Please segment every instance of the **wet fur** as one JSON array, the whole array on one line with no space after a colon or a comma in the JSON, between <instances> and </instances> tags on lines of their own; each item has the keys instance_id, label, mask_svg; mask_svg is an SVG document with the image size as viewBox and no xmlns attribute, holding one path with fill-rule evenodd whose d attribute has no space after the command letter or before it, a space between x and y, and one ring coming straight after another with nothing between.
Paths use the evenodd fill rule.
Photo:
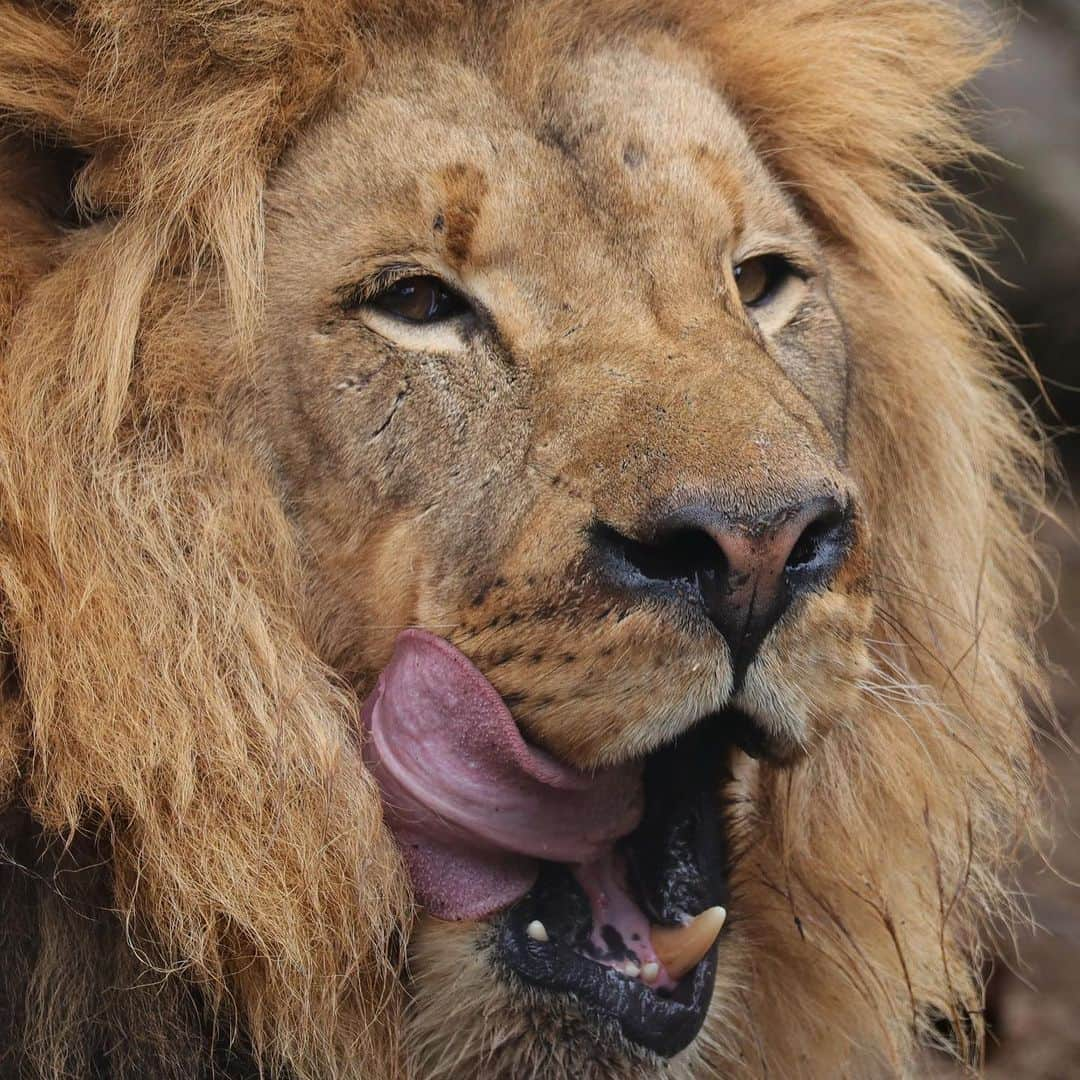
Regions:
<instances>
[{"instance_id":1,"label":"wet fur","mask_svg":"<svg viewBox=\"0 0 1080 1080\"><path fill-rule=\"evenodd\" d=\"M469 5L308 2L230 5L89 0L70 6L0 5L0 177L0 626L0 766L3 922L0 1008L14 1019L0 1063L31 1075L187 1076L264 1067L311 1078L421 1074L649 1075L641 1055L586 1061L574 1048L573 1015L507 993L483 962L483 932L421 924L416 934L404 876L353 742L358 672L346 647L359 630L314 616L304 597L308 571L266 442L244 408L263 330L263 195L301 134L331 115L394 47L460 58L465 27L518 65L516 94L566 50L625 32L651 42L660 31L691 41L771 171L794 197L831 257L831 289L852 358L845 441L865 508L872 609L868 671L847 689L832 729L794 769L747 766L740 781L734 919L707 1031L669 1075L856 1077L904 1073L936 1014L953 1022L964 1057L979 1058L981 941L988 923L1008 913L1008 867L1033 814L1040 770L1023 701L1042 692L1031 636L1038 609L1038 570L1027 528L1043 497L1041 449L1005 383L1008 331L956 261L965 246L939 215L938 171L974 150L958 125L953 97L988 55L980 35L943 5L905 0L785 0L781 3L538 3L475 19ZM446 177L458 210L445 225L460 256L470 250L479 185L465 170ZM380 547L359 554L371 593L394 603L402 583L379 577L386 553L407 535L389 518ZM585 724L560 748L587 761L608 745ZM544 651L570 649L539 618L514 634ZM494 584L477 609L491 621L510 612ZM405 943L410 939L411 1004L401 989ZM536 731L557 745L560 730L537 711ZM556 129L549 139L572 155L576 134ZM377 669L382 642L362 662Z\"/></svg>"}]
</instances>

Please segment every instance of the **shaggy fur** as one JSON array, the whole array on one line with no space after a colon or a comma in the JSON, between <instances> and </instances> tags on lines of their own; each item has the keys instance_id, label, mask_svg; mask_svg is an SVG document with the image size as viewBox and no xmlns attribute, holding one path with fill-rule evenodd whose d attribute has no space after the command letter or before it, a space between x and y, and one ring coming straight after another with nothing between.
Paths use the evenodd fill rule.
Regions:
<instances>
[{"instance_id":1,"label":"shaggy fur","mask_svg":"<svg viewBox=\"0 0 1080 1080\"><path fill-rule=\"evenodd\" d=\"M873 608L865 671L836 691L836 712L806 735L811 752L790 767L747 766L737 785L736 920L707 1030L672 1067L671 1076L863 1076L903 1074L939 1016L950 1021L964 1059L979 1060L982 945L988 923L1007 913L1010 860L1031 821L1040 772L1023 703L1043 693L1032 643L1040 580L1027 526L1042 501L1042 453L1005 383L1007 328L960 265L970 254L940 213L952 197L937 175L974 151L959 125L954 96L988 55L982 37L950 7L928 0L538 0L530 4L316 0L0 3L0 732L1 951L0 1070L11 1075L122 1077L273 1074L315 1077L421 1075L652 1075L649 1060L582 1061L570 1016L557 1039L536 1031L531 1002L494 985L480 930L415 920L406 881L355 744L357 699L409 611L394 612L355 660L356 627L326 608L338 564L311 555L332 529L310 529L277 398L263 399L259 372L293 321L275 285L319 260L280 239L303 206L303 172L369 88L385 88L418 57L475 71L524 110L560 66L631 40L652 56L690 57L749 133L748 148L797 207L829 267L829 298L842 320L848 367L843 463L861 495L861 566ZM348 566L374 611L402 593L386 552L409 539L383 490L382 531ZM528 730L586 764L623 753L592 720L570 730L536 704ZM457 249L468 249L481 185L467 168L446 175ZM472 643L488 653L504 640L490 634Z\"/></svg>"}]
</instances>

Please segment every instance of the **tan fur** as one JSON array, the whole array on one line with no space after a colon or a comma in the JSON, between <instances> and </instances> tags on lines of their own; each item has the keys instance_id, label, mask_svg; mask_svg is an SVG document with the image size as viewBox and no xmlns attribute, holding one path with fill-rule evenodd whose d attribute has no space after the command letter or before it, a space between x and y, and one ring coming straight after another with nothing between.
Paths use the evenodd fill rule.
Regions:
<instances>
[{"instance_id":1,"label":"tan fur","mask_svg":"<svg viewBox=\"0 0 1080 1080\"><path fill-rule=\"evenodd\" d=\"M952 1020L973 1061L981 1041L980 943L988 923L1008 913L1008 867L1032 816L1040 772L1023 700L1042 695L1031 639L1039 593L1028 515L1042 504L1042 453L1005 384L1007 328L958 263L969 253L939 215L939 170L974 151L959 125L953 96L987 56L980 35L948 6L925 0L540 1L518 5L83 0L71 9L0 4L0 348L0 785L12 822L30 822L54 868L63 848L108 868L86 903L117 912L107 949L117 982L161 983L162 999L110 1019L63 903L39 901L32 962L0 982L19 988L16 1060L47 1075L88 1074L88 1048L138 1015L147 1057L112 1062L117 1075L195 1075L222 1043L296 1076L654 1076L658 1063L624 1044L588 1055L589 1025L566 1003L516 989L490 967L486 927L415 921L406 881L356 746L357 707L401 627L420 623L450 638L486 671L531 736L580 765L620 759L656 747L725 697L731 669L647 610L602 603L576 573L582 527L595 513L626 530L673 491L721 490L743 511L817 489L851 494L860 511L856 549L834 586L777 627L748 676L741 703L782 739L794 765L740 764L730 825L740 840L713 1010L704 1033L664 1075L821 1077L905 1074L934 1010ZM498 318L498 344L467 352L406 350L370 335L341 303L383 246L402 243L472 284ZM705 276L743 229L782 234L822 267L812 316L800 333L746 322L728 280ZM83 153L74 212L39 191L71 168L58 143ZM177 1038L181 1000L194 1018Z\"/></svg>"}]
</instances>

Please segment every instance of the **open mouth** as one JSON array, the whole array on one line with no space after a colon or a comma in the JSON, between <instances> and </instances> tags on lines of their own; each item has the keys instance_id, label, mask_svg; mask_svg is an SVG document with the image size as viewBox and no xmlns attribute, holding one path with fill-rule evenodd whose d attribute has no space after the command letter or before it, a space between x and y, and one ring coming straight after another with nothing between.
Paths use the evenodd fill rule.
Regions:
<instances>
[{"instance_id":1,"label":"open mouth","mask_svg":"<svg viewBox=\"0 0 1080 1080\"><path fill-rule=\"evenodd\" d=\"M444 920L490 920L495 936L495 956L505 971L540 990L566 996L602 1029L616 1025L624 1037L657 1054L670 1057L689 1044L702 1026L712 995L719 935L727 915L729 850L723 795L736 746L756 755L758 728L732 709L708 717L650 758L583 773L527 743L493 685L451 644L425 631L409 630L399 635L393 656L364 706L364 759L380 787L385 818L399 845L420 907Z\"/></svg>"},{"instance_id":2,"label":"open mouth","mask_svg":"<svg viewBox=\"0 0 1080 1080\"><path fill-rule=\"evenodd\" d=\"M666 1058L685 1048L701 1029L710 1003L717 964L718 935L729 900L727 875L729 852L720 799L729 771L732 744L723 736L724 718L719 716L703 722L676 743L650 756L644 771L645 810L638 828L617 844L605 864L586 875L566 865L544 862L539 878L528 894L503 915L497 936L497 954L510 970L535 987L573 995L580 1009L603 1021L615 1021L626 1038ZM697 917L695 933L686 930ZM674 932L665 939L664 927Z\"/></svg>"}]
</instances>

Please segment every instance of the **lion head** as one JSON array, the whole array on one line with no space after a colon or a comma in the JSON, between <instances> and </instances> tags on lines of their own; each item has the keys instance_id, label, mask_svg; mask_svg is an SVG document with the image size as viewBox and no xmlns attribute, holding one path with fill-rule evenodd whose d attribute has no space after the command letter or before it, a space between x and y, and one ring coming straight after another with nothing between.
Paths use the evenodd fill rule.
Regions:
<instances>
[{"instance_id":1,"label":"lion head","mask_svg":"<svg viewBox=\"0 0 1080 1080\"><path fill-rule=\"evenodd\" d=\"M10 971L0 976L11 1061L24 1070L125 1075L442 1076L640 1077L897 1075L927 1039L979 1055L981 931L1007 908L1003 874L1030 817L1040 772L1023 703L1042 692L1031 640L1039 592L1027 516L1041 502L1041 450L1006 388L1008 329L957 261L970 255L941 213L951 194L937 173L971 153L953 99L987 51L958 13L931 1L409 3L85 3L0 10L3 201L0 428L0 773Z\"/></svg>"}]
</instances>

